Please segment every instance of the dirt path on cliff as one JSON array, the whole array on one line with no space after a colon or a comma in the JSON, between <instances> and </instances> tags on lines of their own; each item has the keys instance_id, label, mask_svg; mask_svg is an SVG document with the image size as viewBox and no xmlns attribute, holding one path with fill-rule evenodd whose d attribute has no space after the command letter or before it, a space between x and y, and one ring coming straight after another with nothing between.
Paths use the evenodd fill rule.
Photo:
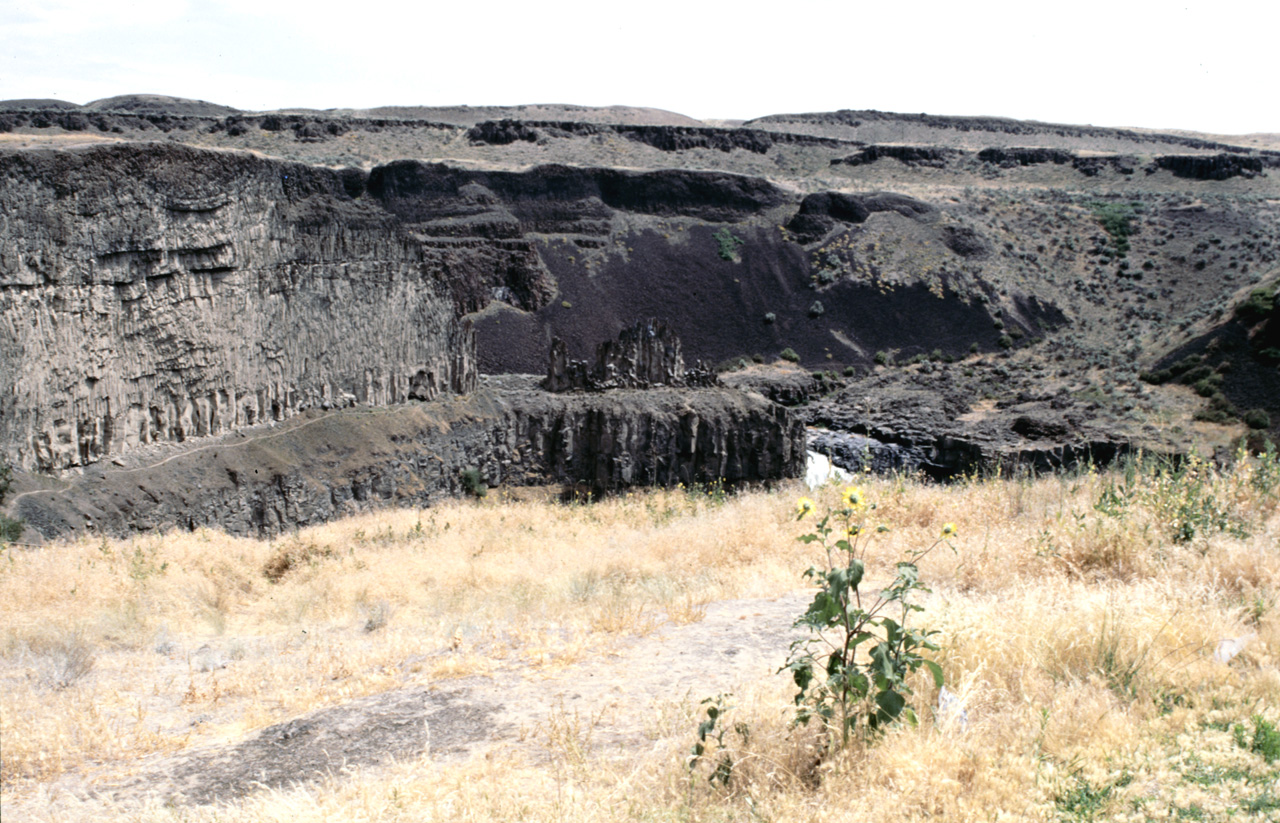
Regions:
<instances>
[{"instance_id":1,"label":"dirt path on cliff","mask_svg":"<svg viewBox=\"0 0 1280 823\"><path fill-rule=\"evenodd\" d=\"M216 449L232 449L287 435L336 415L355 413L369 414L377 410L361 409L357 410L333 410L315 417L298 418L280 423L270 423L260 424L256 427L237 429L215 436L203 445L193 447L177 444L160 444L154 448L168 455L157 459L155 455L142 451L133 459L142 461L132 465L125 464L121 456L113 457L113 467L109 470L114 477L155 469L176 460L187 458L200 453ZM10 505L14 505L23 498L33 495L63 493L71 488L70 484L62 488L31 489L12 496L9 500Z\"/></svg>"},{"instance_id":2,"label":"dirt path on cliff","mask_svg":"<svg viewBox=\"0 0 1280 823\"><path fill-rule=\"evenodd\" d=\"M231 800L264 788L284 788L330 777L352 768L368 769L427 755L432 764L459 763L491 751L518 752L536 759L548 756L546 728L556 722L590 727L591 745L603 749L642 744L648 724L663 707L701 699L775 677L797 632L791 625L812 595L798 590L776 598L731 600L709 604L701 621L679 625L669 623L644 636L628 639L605 655L549 672L518 664L494 673L393 690L321 709L259 731L239 741L146 759L125 783L103 775L66 776L63 787L79 795L94 794L128 805L158 798L169 804L202 804Z\"/></svg>"}]
</instances>

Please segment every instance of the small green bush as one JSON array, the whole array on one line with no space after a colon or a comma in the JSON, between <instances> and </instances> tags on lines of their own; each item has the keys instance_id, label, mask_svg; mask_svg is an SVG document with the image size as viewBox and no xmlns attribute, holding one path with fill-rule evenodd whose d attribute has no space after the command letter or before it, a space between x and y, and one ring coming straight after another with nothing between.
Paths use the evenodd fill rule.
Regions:
<instances>
[{"instance_id":1,"label":"small green bush","mask_svg":"<svg viewBox=\"0 0 1280 823\"><path fill-rule=\"evenodd\" d=\"M727 227L723 227L713 235L718 245L718 254L721 259L732 261L736 260L738 249L745 241L737 237Z\"/></svg>"},{"instance_id":2,"label":"small green bush","mask_svg":"<svg viewBox=\"0 0 1280 823\"><path fill-rule=\"evenodd\" d=\"M1094 202L1090 204L1090 208L1098 222L1110 237L1118 255L1124 257L1130 249L1129 238L1133 233L1132 221L1140 204Z\"/></svg>"},{"instance_id":3,"label":"small green bush","mask_svg":"<svg viewBox=\"0 0 1280 823\"><path fill-rule=\"evenodd\" d=\"M843 375L846 377L853 377L855 373L855 370L853 366L846 366L843 371Z\"/></svg>"},{"instance_id":4,"label":"small green bush","mask_svg":"<svg viewBox=\"0 0 1280 823\"><path fill-rule=\"evenodd\" d=\"M1230 424L1239 418L1238 412L1230 401L1220 392L1215 392L1209 399L1208 406L1194 414L1194 420L1222 424Z\"/></svg>"},{"instance_id":5,"label":"small green bush","mask_svg":"<svg viewBox=\"0 0 1280 823\"><path fill-rule=\"evenodd\" d=\"M1222 382L1222 376L1216 374L1198 381L1194 384L1193 388L1199 396L1207 398L1211 397L1218 393Z\"/></svg>"},{"instance_id":6,"label":"small green bush","mask_svg":"<svg viewBox=\"0 0 1280 823\"><path fill-rule=\"evenodd\" d=\"M1247 300L1236 308L1235 313L1237 317L1247 322L1253 322L1261 320L1270 315L1275 305L1275 286L1261 287L1252 290Z\"/></svg>"},{"instance_id":7,"label":"small green bush","mask_svg":"<svg viewBox=\"0 0 1280 823\"><path fill-rule=\"evenodd\" d=\"M1183 373L1179 381L1188 385L1193 385L1209 377L1213 374L1213 370L1209 366L1201 365Z\"/></svg>"},{"instance_id":8,"label":"small green bush","mask_svg":"<svg viewBox=\"0 0 1280 823\"><path fill-rule=\"evenodd\" d=\"M463 489L466 493L476 498L482 498L487 495L488 487L479 468L475 467L467 467L462 470L460 474L460 478Z\"/></svg>"},{"instance_id":9,"label":"small green bush","mask_svg":"<svg viewBox=\"0 0 1280 823\"><path fill-rule=\"evenodd\" d=\"M815 300L809 308L808 312L811 317L817 317L822 315L825 310L821 301Z\"/></svg>"},{"instance_id":10,"label":"small green bush","mask_svg":"<svg viewBox=\"0 0 1280 823\"><path fill-rule=\"evenodd\" d=\"M1253 408L1245 412L1243 416L1244 421L1249 428L1257 430L1262 430L1269 429L1271 425L1271 421L1267 411L1260 408Z\"/></svg>"},{"instance_id":11,"label":"small green bush","mask_svg":"<svg viewBox=\"0 0 1280 823\"><path fill-rule=\"evenodd\" d=\"M788 347L783 349L779 356L784 360L795 363L800 362L800 357L792 348Z\"/></svg>"},{"instance_id":12,"label":"small green bush","mask_svg":"<svg viewBox=\"0 0 1280 823\"><path fill-rule=\"evenodd\" d=\"M773 324L776 320L776 314L773 312L767 312L764 316L764 322L767 324Z\"/></svg>"},{"instance_id":13,"label":"small green bush","mask_svg":"<svg viewBox=\"0 0 1280 823\"><path fill-rule=\"evenodd\" d=\"M1003 334L998 338L997 343L1002 349L1011 349L1014 344L1013 338L1007 334Z\"/></svg>"},{"instance_id":14,"label":"small green bush","mask_svg":"<svg viewBox=\"0 0 1280 823\"><path fill-rule=\"evenodd\" d=\"M562 308L567 309L571 309L572 305L570 301L565 300L561 302Z\"/></svg>"},{"instance_id":15,"label":"small green bush","mask_svg":"<svg viewBox=\"0 0 1280 823\"><path fill-rule=\"evenodd\" d=\"M1280 759L1280 730L1273 724L1260 715L1253 715L1254 731L1252 739L1250 739L1243 725L1239 723L1233 727L1233 735L1238 746L1259 755L1268 763L1272 763Z\"/></svg>"},{"instance_id":16,"label":"small green bush","mask_svg":"<svg viewBox=\"0 0 1280 823\"><path fill-rule=\"evenodd\" d=\"M882 350L875 353L873 360L878 365L886 365L889 360L889 356L888 352Z\"/></svg>"}]
</instances>

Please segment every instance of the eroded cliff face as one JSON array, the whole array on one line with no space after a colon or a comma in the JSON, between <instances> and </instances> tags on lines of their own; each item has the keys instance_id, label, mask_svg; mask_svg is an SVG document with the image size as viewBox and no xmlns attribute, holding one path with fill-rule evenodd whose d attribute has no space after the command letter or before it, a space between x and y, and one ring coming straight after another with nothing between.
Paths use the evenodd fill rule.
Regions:
<instances>
[{"instance_id":1,"label":"eroded cliff face","mask_svg":"<svg viewBox=\"0 0 1280 823\"><path fill-rule=\"evenodd\" d=\"M137 144L70 151L0 153L0 386L0 442L4 458L23 470L57 470L82 465L141 445L208 435L267 420L282 420L308 408L368 403L378 405L470 389L476 375L471 327L459 321L454 288L394 215L357 196L364 186L337 172L237 153Z\"/></svg>"},{"instance_id":2,"label":"eroded cliff face","mask_svg":"<svg viewBox=\"0 0 1280 823\"><path fill-rule=\"evenodd\" d=\"M209 435L266 420L283 420L312 406L382 405L470 389L476 374L473 333L461 318L499 300L523 312L544 308L559 288L533 237L554 233L601 245L612 235L619 213L729 222L747 219L788 201L789 195L757 177L681 171L636 172L545 165L525 172L489 172L402 160L367 172L356 169L333 170L231 152L137 143L54 151L16 151L0 154L0 323L0 384L11 388L0 399L0 453L20 469L49 471L81 466L143 445Z\"/></svg>"},{"instance_id":3,"label":"eroded cliff face","mask_svg":"<svg viewBox=\"0 0 1280 823\"><path fill-rule=\"evenodd\" d=\"M723 482L729 486L795 477L803 470L805 431L797 416L758 395L720 388L628 390L555 394L542 391L531 376L484 377L471 395L377 409L314 410L281 424L256 426L208 439L200 449L138 451L120 462L93 465L61 487L21 494L15 509L34 531L47 538L91 530L106 533L213 527L235 534L265 536L384 506L425 506L462 491L461 470L475 466L489 484L540 484L551 480L602 493L632 486Z\"/></svg>"}]
</instances>

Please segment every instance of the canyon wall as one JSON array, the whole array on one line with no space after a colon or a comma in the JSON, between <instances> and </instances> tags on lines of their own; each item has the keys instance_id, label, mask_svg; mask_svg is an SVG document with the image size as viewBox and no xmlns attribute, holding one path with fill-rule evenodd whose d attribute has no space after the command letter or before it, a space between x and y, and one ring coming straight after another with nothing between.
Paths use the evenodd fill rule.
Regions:
<instances>
[{"instance_id":1,"label":"canyon wall","mask_svg":"<svg viewBox=\"0 0 1280 823\"><path fill-rule=\"evenodd\" d=\"M464 316L499 300L526 312L545 307L559 287L543 261L535 235L577 235L606 243L619 213L726 221L742 220L789 201L789 195L760 179L730 174L677 171L638 172L545 165L522 172L481 171L403 160L371 170L329 169L232 152L173 145L126 143L69 149L0 151L0 438L0 457L23 470L52 471L81 466L146 445L215 434L266 420L281 421L309 408L394 403L472 388L477 373L474 334Z\"/></svg>"},{"instance_id":2,"label":"canyon wall","mask_svg":"<svg viewBox=\"0 0 1280 823\"><path fill-rule=\"evenodd\" d=\"M462 470L473 466L490 485L560 482L599 494L631 486L722 483L731 486L796 476L803 470L805 431L797 416L758 395L723 388L627 390L554 394L539 389L533 376L482 377L472 394L390 407L314 410L279 424L258 425L210 438L197 450L181 451L167 458L130 454L119 467L110 461L88 466L80 477L68 476L60 487L21 494L14 508L34 533L50 538L90 531L112 534L210 527L241 535L269 536L379 507L425 506L463 492Z\"/></svg>"},{"instance_id":3,"label":"canyon wall","mask_svg":"<svg viewBox=\"0 0 1280 823\"><path fill-rule=\"evenodd\" d=\"M125 145L69 151L0 153L0 386L0 456L23 470L56 470L79 466L145 444L209 435L266 420L282 420L310 407L390 403L468 389L476 379L470 326L460 323L450 285L392 214L352 197L342 173L235 153L152 145Z\"/></svg>"}]
</instances>

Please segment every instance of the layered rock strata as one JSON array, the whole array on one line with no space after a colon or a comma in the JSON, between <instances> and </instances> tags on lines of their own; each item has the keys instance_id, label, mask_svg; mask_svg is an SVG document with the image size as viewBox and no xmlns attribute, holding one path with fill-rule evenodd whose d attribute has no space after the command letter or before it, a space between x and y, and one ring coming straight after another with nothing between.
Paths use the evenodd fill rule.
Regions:
<instances>
[{"instance_id":1,"label":"layered rock strata","mask_svg":"<svg viewBox=\"0 0 1280 823\"><path fill-rule=\"evenodd\" d=\"M473 333L461 318L499 300L526 312L545 306L557 287L531 235L555 233L608 239L618 212L726 221L747 218L786 202L790 196L763 180L736 175L678 171L634 172L549 166L518 172L489 172L402 160L372 170L319 168L240 153L137 143L54 151L0 152L0 458L24 470L54 471L83 466L150 444L217 434L265 420L280 422L308 408L398 403L471 388L477 371Z\"/></svg>"},{"instance_id":2,"label":"layered rock strata","mask_svg":"<svg viewBox=\"0 0 1280 823\"><path fill-rule=\"evenodd\" d=\"M424 506L462 492L461 470L476 466L489 484L563 482L602 492L633 486L722 482L733 485L799 476L804 466L804 428L787 410L758 396L727 389L651 389L582 394L552 394L539 389L533 376L484 377L471 395L381 409L314 410L284 423L260 425L210 439L197 448L168 454L162 449L91 467L60 490L28 492L16 500L15 512L46 538L89 530L107 533L211 527L237 534L267 536L382 506Z\"/></svg>"},{"instance_id":3,"label":"layered rock strata","mask_svg":"<svg viewBox=\"0 0 1280 823\"><path fill-rule=\"evenodd\" d=\"M394 216L352 197L341 173L234 153L150 145L127 145L76 151L0 153L0 386L0 443L4 459L25 470L61 470L146 445L212 435L264 421L281 421L309 408L402 402L470 388L475 383L474 344L469 326L459 322L451 284Z\"/></svg>"}]
</instances>

